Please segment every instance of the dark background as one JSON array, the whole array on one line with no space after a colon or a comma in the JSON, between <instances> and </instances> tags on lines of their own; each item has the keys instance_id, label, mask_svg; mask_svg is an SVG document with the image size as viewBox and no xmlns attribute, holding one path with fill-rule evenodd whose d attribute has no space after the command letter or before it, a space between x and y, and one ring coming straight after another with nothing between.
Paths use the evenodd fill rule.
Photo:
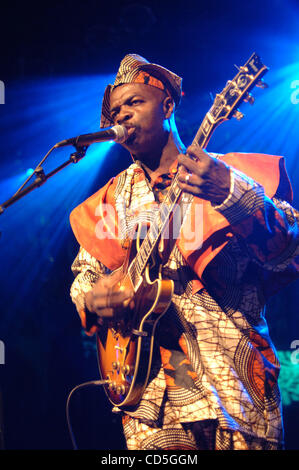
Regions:
<instances>
[{"instance_id":1,"label":"dark background","mask_svg":"<svg viewBox=\"0 0 299 470\"><path fill-rule=\"evenodd\" d=\"M214 151L255 151L286 155L288 169L295 192L294 204L298 209L298 106L290 105L288 80L299 80L298 16L299 7L296 1L271 0L246 2L232 1L90 1L80 2L63 0L41 3L12 1L1 7L0 78L5 84L5 105L0 105L0 134L1 202L9 198L21 183L15 177L35 165L56 141L94 129L83 127L82 101L89 99L95 106L93 124L98 124L102 85L95 89L96 78L114 75L123 56L129 52L135 52L183 76L184 99L177 115L179 129L184 141L188 144L211 104L210 93L216 94L236 72L234 64L242 65L255 50L270 68L269 79L273 93L260 98L260 107L248 110L248 120L230 124L216 131L213 141ZM73 278L70 267L78 248L68 224L68 215L74 207L129 163L128 156L117 146L111 149L99 172L93 165L64 170L63 176L55 177L44 186L6 210L0 219L1 290L0 340L5 344L5 364L0 366L0 379L2 446L7 449L72 449L65 416L65 407L68 394L75 385L98 377L97 363L92 341L82 335L78 318L69 297L69 289ZM101 389L85 389L74 394L70 406L71 417L79 449L123 449L124 445L118 416L111 413L108 401ZM268 317L272 338L278 350L291 354L291 342L299 338L297 314L298 281L269 302ZM287 449L299 449L296 428L299 416L299 389L298 368L290 368L290 392L284 406ZM68 93L64 108L65 114L71 109L72 115L58 116L56 110L65 97L62 93ZM61 87L59 96L50 94L58 83ZM87 95L89 82L93 86L95 97ZM284 370L288 372L290 364L286 362Z\"/></svg>"}]
</instances>

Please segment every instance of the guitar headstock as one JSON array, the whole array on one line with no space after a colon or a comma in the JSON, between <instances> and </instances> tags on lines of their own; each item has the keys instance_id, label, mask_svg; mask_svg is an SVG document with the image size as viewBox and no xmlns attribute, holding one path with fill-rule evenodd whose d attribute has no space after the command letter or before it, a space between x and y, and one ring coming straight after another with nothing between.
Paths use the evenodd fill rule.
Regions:
<instances>
[{"instance_id":1,"label":"guitar headstock","mask_svg":"<svg viewBox=\"0 0 299 470\"><path fill-rule=\"evenodd\" d=\"M240 119L244 116L238 109L238 106L244 101L246 101L253 105L254 99L250 92L255 86L266 88L267 84L263 82L262 77L269 70L262 62L259 56L255 52L244 65L238 68L238 73L233 79L228 81L221 93L217 94L212 106L207 114L207 117L211 124L216 127L220 123L233 117Z\"/></svg>"}]
</instances>

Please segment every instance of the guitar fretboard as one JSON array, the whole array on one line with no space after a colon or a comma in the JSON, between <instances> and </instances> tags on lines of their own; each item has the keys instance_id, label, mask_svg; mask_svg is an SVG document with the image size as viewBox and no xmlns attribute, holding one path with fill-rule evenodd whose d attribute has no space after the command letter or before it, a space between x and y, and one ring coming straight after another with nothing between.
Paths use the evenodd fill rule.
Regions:
<instances>
[{"instance_id":1,"label":"guitar fretboard","mask_svg":"<svg viewBox=\"0 0 299 470\"><path fill-rule=\"evenodd\" d=\"M169 223L175 207L181 196L182 192L178 184L178 178L176 174L173 180L171 186L159 208L157 215L149 228L137 254L131 264L128 271L133 285L136 288L139 284L140 278L151 255L156 247L160 237Z\"/></svg>"},{"instance_id":2,"label":"guitar fretboard","mask_svg":"<svg viewBox=\"0 0 299 470\"><path fill-rule=\"evenodd\" d=\"M231 118L235 112L235 117L239 118L241 113L237 110L237 106L244 100L250 101L250 96L248 92L256 85L266 87L260 79L268 70L257 55L253 54L244 66L240 67L238 73L233 80L227 82L225 87L220 94L217 94L212 106L204 118L192 142L205 150L212 134L220 123ZM149 228L137 254L129 267L128 271L133 287L137 289L142 279L142 275L145 268L151 255L156 248L161 236L171 220L175 207L179 202L183 193L178 184L178 174L176 174L164 200L160 205L156 216ZM192 195L185 193L184 204L188 204L192 199Z\"/></svg>"}]
</instances>

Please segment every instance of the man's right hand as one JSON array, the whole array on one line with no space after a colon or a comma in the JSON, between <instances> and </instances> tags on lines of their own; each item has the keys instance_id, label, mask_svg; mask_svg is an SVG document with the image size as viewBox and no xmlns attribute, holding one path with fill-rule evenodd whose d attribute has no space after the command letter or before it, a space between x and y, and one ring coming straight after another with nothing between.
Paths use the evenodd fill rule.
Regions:
<instances>
[{"instance_id":1,"label":"man's right hand","mask_svg":"<svg viewBox=\"0 0 299 470\"><path fill-rule=\"evenodd\" d=\"M133 307L132 300L134 293L133 291L121 285L118 289L113 289L113 286L122 278L123 274L119 271L116 271L112 274L101 278L85 296L85 305L88 312L98 315L98 323L101 324L103 318L114 318L119 310L126 307L130 304L131 308Z\"/></svg>"}]
</instances>

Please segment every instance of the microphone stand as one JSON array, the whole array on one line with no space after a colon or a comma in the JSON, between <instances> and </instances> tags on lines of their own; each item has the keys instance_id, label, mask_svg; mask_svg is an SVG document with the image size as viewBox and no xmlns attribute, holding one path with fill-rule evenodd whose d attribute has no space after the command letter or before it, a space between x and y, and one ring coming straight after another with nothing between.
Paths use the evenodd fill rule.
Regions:
<instances>
[{"instance_id":1,"label":"microphone stand","mask_svg":"<svg viewBox=\"0 0 299 470\"><path fill-rule=\"evenodd\" d=\"M35 174L35 179L33 183L21 190L24 185L10 198L6 201L0 205L0 216L4 211L4 210L29 193L46 182L48 179L60 171L67 166L72 163L76 163L82 159L85 156L88 146L76 147L76 151L71 154L68 160L47 174L46 175L41 165L47 157L56 146L54 146L48 153L46 156L36 168L30 178Z\"/></svg>"}]
</instances>

